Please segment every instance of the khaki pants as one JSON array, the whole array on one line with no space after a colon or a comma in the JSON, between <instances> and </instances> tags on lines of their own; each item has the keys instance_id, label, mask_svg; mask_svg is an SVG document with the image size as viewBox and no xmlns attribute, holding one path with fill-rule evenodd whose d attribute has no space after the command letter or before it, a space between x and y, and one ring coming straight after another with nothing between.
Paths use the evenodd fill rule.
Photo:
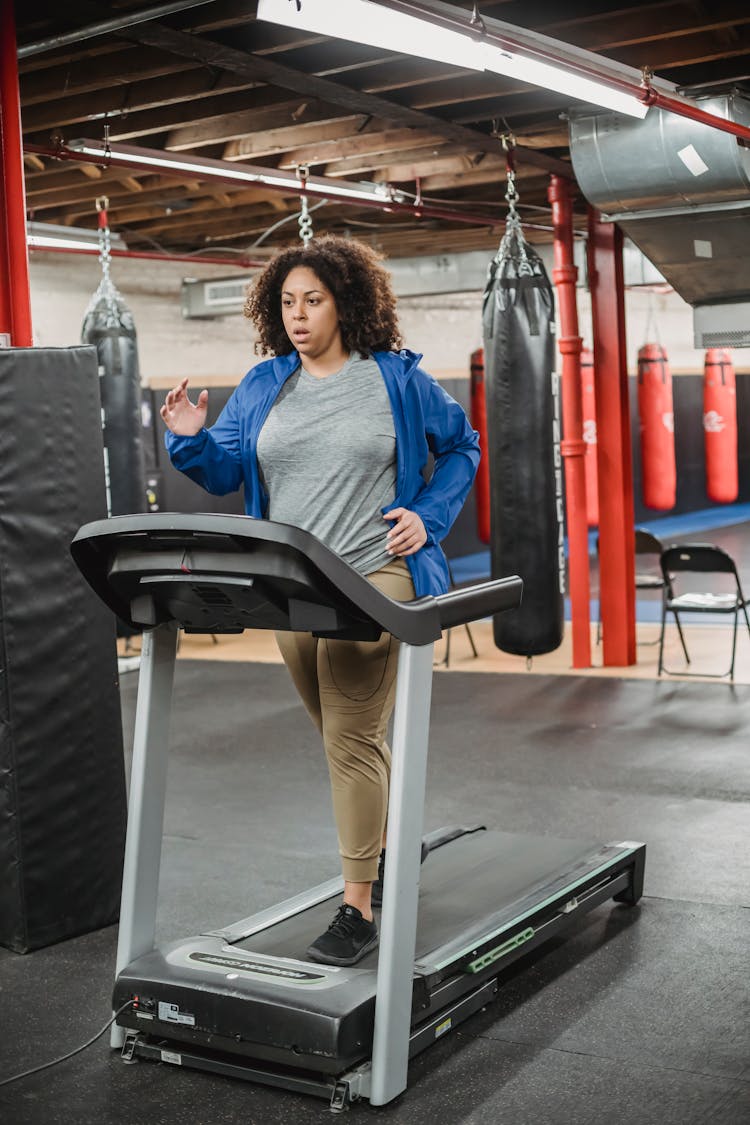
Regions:
<instances>
[{"instance_id":1,"label":"khaki pants","mask_svg":"<svg viewBox=\"0 0 750 1125\"><path fill-rule=\"evenodd\" d=\"M395 701L398 642L385 633L374 643L317 638L305 633L278 632L276 638L284 660L307 711L323 737L331 781L333 804L345 881L364 882L376 880L382 837L386 823L391 754L385 736ZM394 559L367 578L390 598L402 601L414 600L414 590L408 566L403 559Z\"/></svg>"}]
</instances>

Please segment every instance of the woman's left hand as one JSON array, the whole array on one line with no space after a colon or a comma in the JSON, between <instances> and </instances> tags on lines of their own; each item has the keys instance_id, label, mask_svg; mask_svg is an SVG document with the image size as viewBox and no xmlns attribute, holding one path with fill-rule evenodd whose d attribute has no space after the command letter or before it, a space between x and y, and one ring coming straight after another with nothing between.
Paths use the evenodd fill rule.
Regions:
<instances>
[{"instance_id":1,"label":"woman's left hand","mask_svg":"<svg viewBox=\"0 0 750 1125\"><path fill-rule=\"evenodd\" d=\"M389 554L400 556L415 554L427 542L427 533L422 520L417 513L405 508L395 508L385 513L383 518L390 521L394 521L394 525L387 534L387 549Z\"/></svg>"}]
</instances>

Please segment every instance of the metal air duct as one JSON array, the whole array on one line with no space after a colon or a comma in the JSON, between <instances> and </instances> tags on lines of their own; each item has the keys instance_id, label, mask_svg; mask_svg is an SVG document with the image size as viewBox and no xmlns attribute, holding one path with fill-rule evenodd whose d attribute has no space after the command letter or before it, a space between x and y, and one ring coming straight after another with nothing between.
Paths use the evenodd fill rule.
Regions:
<instances>
[{"instance_id":1,"label":"metal air duct","mask_svg":"<svg viewBox=\"0 0 750 1125\"><path fill-rule=\"evenodd\" d=\"M681 296L694 307L695 347L723 345L750 346L750 150L742 139L695 121L653 107L642 121L611 113L570 112L571 161L583 194L608 220L616 221ZM699 101L701 109L750 127L750 101L735 91Z\"/></svg>"}]
</instances>

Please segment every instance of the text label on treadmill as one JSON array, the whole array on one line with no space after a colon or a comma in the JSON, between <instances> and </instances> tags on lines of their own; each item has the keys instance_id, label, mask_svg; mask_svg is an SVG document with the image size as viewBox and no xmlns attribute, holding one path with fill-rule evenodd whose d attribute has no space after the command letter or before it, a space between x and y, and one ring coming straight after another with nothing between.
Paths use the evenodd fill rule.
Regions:
<instances>
[{"instance_id":1,"label":"text label on treadmill","mask_svg":"<svg viewBox=\"0 0 750 1125\"><path fill-rule=\"evenodd\" d=\"M325 980L325 974L285 967L237 958L196 952L189 954L189 959L235 970L242 970L272 977L288 979L296 982L303 983Z\"/></svg>"},{"instance_id":2,"label":"text label on treadmill","mask_svg":"<svg viewBox=\"0 0 750 1125\"><path fill-rule=\"evenodd\" d=\"M158 1018L162 1021L186 1025L189 1026L194 1026L196 1021L193 1015L185 1012L181 1012L177 1004L158 1001Z\"/></svg>"}]
</instances>

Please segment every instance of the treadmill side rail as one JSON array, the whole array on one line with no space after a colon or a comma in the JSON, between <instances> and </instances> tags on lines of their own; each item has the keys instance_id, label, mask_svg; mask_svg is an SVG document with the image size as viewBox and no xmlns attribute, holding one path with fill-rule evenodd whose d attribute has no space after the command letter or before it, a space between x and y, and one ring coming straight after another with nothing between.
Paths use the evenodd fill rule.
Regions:
<instances>
[{"instance_id":1,"label":"treadmill side rail","mask_svg":"<svg viewBox=\"0 0 750 1125\"><path fill-rule=\"evenodd\" d=\"M378 1106L389 1102L406 1088L412 1003L412 985L417 926L417 917L432 681L433 644L418 647L402 644L399 654L390 790L388 810L388 836L381 921L381 934L374 1021L370 1103Z\"/></svg>"},{"instance_id":2,"label":"treadmill side rail","mask_svg":"<svg viewBox=\"0 0 750 1125\"><path fill-rule=\"evenodd\" d=\"M154 945L167 773L170 711L177 643L177 627L172 623L167 623L143 634L135 724L121 906L116 963L116 976L136 958L152 949ZM124 1043L123 1029L115 1023L112 1027L110 1038L111 1046L119 1049Z\"/></svg>"},{"instance_id":3,"label":"treadmill side rail","mask_svg":"<svg viewBox=\"0 0 750 1125\"><path fill-rule=\"evenodd\" d=\"M343 878L339 876L317 885L274 906L219 929L204 931L203 936L219 937L228 943L233 943L250 937L317 904L335 896L343 891L344 883Z\"/></svg>"}]
</instances>

